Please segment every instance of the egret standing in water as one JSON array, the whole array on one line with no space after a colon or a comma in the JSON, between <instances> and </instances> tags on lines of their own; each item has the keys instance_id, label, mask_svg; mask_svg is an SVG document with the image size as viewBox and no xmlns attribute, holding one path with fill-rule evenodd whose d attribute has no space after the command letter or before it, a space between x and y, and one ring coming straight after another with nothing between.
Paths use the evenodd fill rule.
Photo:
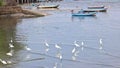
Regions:
<instances>
[{"instance_id":1,"label":"egret standing in water","mask_svg":"<svg viewBox=\"0 0 120 68\"><path fill-rule=\"evenodd\" d=\"M59 49L58 50L57 56L61 61L62 63L62 57L63 59L61 51L62 48L57 44L55 44L55 48Z\"/></svg>"},{"instance_id":2,"label":"egret standing in water","mask_svg":"<svg viewBox=\"0 0 120 68\"><path fill-rule=\"evenodd\" d=\"M12 48L14 48L13 44L9 43L9 47Z\"/></svg>"},{"instance_id":3,"label":"egret standing in water","mask_svg":"<svg viewBox=\"0 0 120 68\"><path fill-rule=\"evenodd\" d=\"M81 45L77 44L77 41L74 41L74 45L77 47L81 47L79 46Z\"/></svg>"},{"instance_id":4,"label":"egret standing in water","mask_svg":"<svg viewBox=\"0 0 120 68\"><path fill-rule=\"evenodd\" d=\"M48 47L49 47L49 45L45 40L45 46Z\"/></svg>"},{"instance_id":5,"label":"egret standing in water","mask_svg":"<svg viewBox=\"0 0 120 68\"><path fill-rule=\"evenodd\" d=\"M81 49L83 52L84 46L84 42L81 42Z\"/></svg>"},{"instance_id":6,"label":"egret standing in water","mask_svg":"<svg viewBox=\"0 0 120 68\"><path fill-rule=\"evenodd\" d=\"M49 45L45 40L45 42L46 50L45 48L46 54L49 50Z\"/></svg>"},{"instance_id":7,"label":"egret standing in water","mask_svg":"<svg viewBox=\"0 0 120 68\"><path fill-rule=\"evenodd\" d=\"M13 43L13 40L11 38L10 42Z\"/></svg>"},{"instance_id":8,"label":"egret standing in water","mask_svg":"<svg viewBox=\"0 0 120 68\"><path fill-rule=\"evenodd\" d=\"M25 46L25 49L28 51L32 51L30 50L32 49L27 46Z\"/></svg>"},{"instance_id":9,"label":"egret standing in water","mask_svg":"<svg viewBox=\"0 0 120 68\"><path fill-rule=\"evenodd\" d=\"M12 49L7 53L6 54L6 55L11 56L13 56L14 50Z\"/></svg>"},{"instance_id":10,"label":"egret standing in water","mask_svg":"<svg viewBox=\"0 0 120 68\"><path fill-rule=\"evenodd\" d=\"M61 49L63 49L57 44L55 44L55 47L60 50Z\"/></svg>"},{"instance_id":11,"label":"egret standing in water","mask_svg":"<svg viewBox=\"0 0 120 68\"><path fill-rule=\"evenodd\" d=\"M7 62L1 59L0 58L0 62L3 64L7 64Z\"/></svg>"},{"instance_id":12,"label":"egret standing in water","mask_svg":"<svg viewBox=\"0 0 120 68\"><path fill-rule=\"evenodd\" d=\"M72 53L75 53L76 49L75 46L72 50Z\"/></svg>"},{"instance_id":13,"label":"egret standing in water","mask_svg":"<svg viewBox=\"0 0 120 68\"><path fill-rule=\"evenodd\" d=\"M100 45L99 49L102 50L103 48L103 43L101 37L99 41Z\"/></svg>"},{"instance_id":14,"label":"egret standing in water","mask_svg":"<svg viewBox=\"0 0 120 68\"><path fill-rule=\"evenodd\" d=\"M6 55L11 56L12 56L14 55L10 52L9 52L7 53L6 54Z\"/></svg>"}]
</instances>

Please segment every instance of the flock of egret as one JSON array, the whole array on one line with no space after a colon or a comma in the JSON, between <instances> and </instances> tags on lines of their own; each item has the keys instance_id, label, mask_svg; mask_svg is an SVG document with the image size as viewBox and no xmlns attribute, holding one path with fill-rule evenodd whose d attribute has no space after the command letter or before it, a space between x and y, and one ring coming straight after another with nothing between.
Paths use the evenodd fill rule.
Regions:
<instances>
[{"instance_id":1,"label":"flock of egret","mask_svg":"<svg viewBox=\"0 0 120 68\"><path fill-rule=\"evenodd\" d=\"M28 46L24 46L24 48L27 52L28 50L28 53L37 54L46 56L54 58L58 58L56 59L60 60L61 65L59 66L62 66L62 60L64 60L76 62L81 62L86 63L95 64L97 63L89 62L88 60L88 62L84 60L83 61L79 60L77 60L75 59L79 56L80 50L79 51L80 47L83 52L84 48L89 48L102 51L102 55L103 54L113 57L118 58L120 58L120 57L110 54L112 53L106 52L103 48L103 41L101 37L99 40L99 47L97 48L90 47L86 46L84 42L82 41L80 45L80 42L76 41L74 41L72 45L73 45L73 48L71 50L72 57L71 58L73 59L70 59L64 58L64 54L62 52L64 51L61 49L65 49L61 46L59 45L61 44L54 44L54 48L58 51L55 52L57 52L56 56L53 56L46 54L50 51L48 50L52 50L50 45L52 45L46 41L44 42L45 50L47 52L43 53L39 53L32 50L34 49L29 48ZM6 53L6 57L7 56L11 57L14 56L14 47L15 47L13 43L13 39L12 41L11 39L9 45L8 43L10 51ZM15 64L15 62L8 60L0 59L0 62L5 65L10 64ZM53 67L53 68L57 68L58 64L59 63L55 63ZM106 64L98 63L97 64L104 65L108 65L110 64ZM28 59L27 61L29 61ZM112 64L111 66L113 66Z\"/></svg>"},{"instance_id":2,"label":"flock of egret","mask_svg":"<svg viewBox=\"0 0 120 68\"><path fill-rule=\"evenodd\" d=\"M13 40L11 39L8 45L9 45L9 47L10 51L6 53L6 55L12 57L14 54L14 47L15 47L13 43ZM12 64L12 61L0 59L0 62L5 65L8 64ZM31 50L32 49L27 46L23 47L28 51L29 51Z\"/></svg>"},{"instance_id":3,"label":"flock of egret","mask_svg":"<svg viewBox=\"0 0 120 68\"><path fill-rule=\"evenodd\" d=\"M78 45L77 41L74 41L74 45L73 43L74 46L71 52L73 54L72 59L75 60L77 59L74 57L77 57L79 53L78 47L79 48L81 48L82 52L85 46L83 40L80 45L79 43ZM60 45L56 44L54 46L57 50L57 55L55 56L61 60L63 59L62 50L61 52L62 48ZM46 45L46 51L45 49L46 53L50 50L50 46L46 40L44 43L45 47ZM99 50L102 50L103 49L103 45L102 38L99 39L99 43L100 45Z\"/></svg>"},{"instance_id":4,"label":"flock of egret","mask_svg":"<svg viewBox=\"0 0 120 68\"><path fill-rule=\"evenodd\" d=\"M11 38L9 45L10 50L7 54L6 52L6 55L12 57L14 52L13 47L14 49L13 40ZM3 64L11 64L12 62L8 60L9 61L6 61L2 59L0 59L0 62Z\"/></svg>"},{"instance_id":5,"label":"flock of egret","mask_svg":"<svg viewBox=\"0 0 120 68\"><path fill-rule=\"evenodd\" d=\"M78 47L79 49L80 47L82 51L83 50L85 46L83 41L82 40L81 45L76 42L78 41L74 41L74 44L72 45L75 45L72 50L71 53L73 54L72 59L72 60L76 60L75 56L76 57L77 57L79 53ZM57 53L56 57L60 59L62 62L63 57L62 53L61 49L62 51L62 47L60 45L56 44L53 46L57 49ZM7 54L6 52L6 55L12 57L14 53L14 48L15 46L13 44L13 40L10 40L9 46L10 50ZM46 55L49 50L50 50L50 46L46 40L44 43L44 44L46 48ZM0 62L3 64L11 64L12 62L11 61L7 61L0 59ZM100 45L99 49L102 50L103 48L103 43L101 37L99 41ZM32 51L32 49L27 46L23 47L28 51ZM55 63L55 65L56 65L56 64Z\"/></svg>"}]
</instances>

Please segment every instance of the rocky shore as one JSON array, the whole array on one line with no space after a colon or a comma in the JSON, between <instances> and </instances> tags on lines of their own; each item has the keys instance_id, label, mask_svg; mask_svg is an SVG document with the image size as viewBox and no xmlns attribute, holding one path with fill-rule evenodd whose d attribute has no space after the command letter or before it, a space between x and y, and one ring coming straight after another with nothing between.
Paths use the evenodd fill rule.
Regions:
<instances>
[{"instance_id":1,"label":"rocky shore","mask_svg":"<svg viewBox=\"0 0 120 68\"><path fill-rule=\"evenodd\" d=\"M0 9L0 17L12 17L21 18L25 18L38 17L44 16L47 15L42 13L38 12L40 13L33 11L32 11L28 9L23 9L19 6L1 6Z\"/></svg>"}]
</instances>

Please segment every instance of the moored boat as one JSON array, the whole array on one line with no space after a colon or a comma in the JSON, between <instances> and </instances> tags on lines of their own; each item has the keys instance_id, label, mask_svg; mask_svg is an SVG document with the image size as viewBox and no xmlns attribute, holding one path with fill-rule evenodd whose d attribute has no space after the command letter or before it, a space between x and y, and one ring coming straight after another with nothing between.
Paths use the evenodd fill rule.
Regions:
<instances>
[{"instance_id":1,"label":"moored boat","mask_svg":"<svg viewBox=\"0 0 120 68\"><path fill-rule=\"evenodd\" d=\"M88 12L106 12L107 10L107 8L100 8L98 9L86 9L83 11Z\"/></svg>"},{"instance_id":2,"label":"moored boat","mask_svg":"<svg viewBox=\"0 0 120 68\"><path fill-rule=\"evenodd\" d=\"M58 5L41 5L37 6L37 8L58 8L60 6Z\"/></svg>"},{"instance_id":3,"label":"moored boat","mask_svg":"<svg viewBox=\"0 0 120 68\"><path fill-rule=\"evenodd\" d=\"M98 9L105 8L105 6L103 5L99 6L88 6L88 9Z\"/></svg>"},{"instance_id":4,"label":"moored boat","mask_svg":"<svg viewBox=\"0 0 120 68\"><path fill-rule=\"evenodd\" d=\"M72 11L72 16L95 16L96 14L96 12L88 12L80 11L76 13L73 13Z\"/></svg>"}]
</instances>

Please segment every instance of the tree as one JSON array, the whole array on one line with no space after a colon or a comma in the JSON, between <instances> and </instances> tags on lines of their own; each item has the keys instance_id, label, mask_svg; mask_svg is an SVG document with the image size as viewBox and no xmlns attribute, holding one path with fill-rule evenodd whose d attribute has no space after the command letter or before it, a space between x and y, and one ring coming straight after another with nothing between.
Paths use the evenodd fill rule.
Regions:
<instances>
[{"instance_id":1,"label":"tree","mask_svg":"<svg viewBox=\"0 0 120 68\"><path fill-rule=\"evenodd\" d=\"M5 0L7 6L16 6L17 4L18 3L14 0Z\"/></svg>"}]
</instances>

